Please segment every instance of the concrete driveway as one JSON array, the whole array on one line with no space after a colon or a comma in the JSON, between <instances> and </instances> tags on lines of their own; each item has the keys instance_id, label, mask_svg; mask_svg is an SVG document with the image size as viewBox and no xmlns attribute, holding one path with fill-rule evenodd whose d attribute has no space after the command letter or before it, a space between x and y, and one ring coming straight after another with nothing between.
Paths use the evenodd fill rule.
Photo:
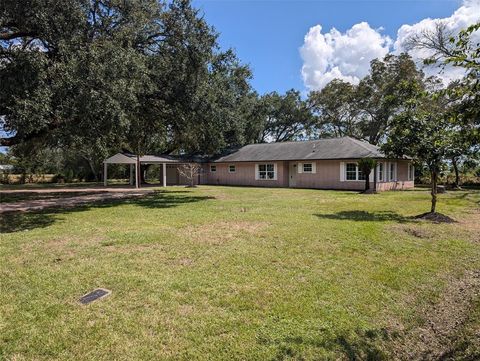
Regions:
<instances>
[{"instance_id":1,"label":"concrete driveway","mask_svg":"<svg viewBox=\"0 0 480 361\"><path fill-rule=\"evenodd\" d=\"M124 199L143 196L154 191L150 188L142 188L138 189L132 188L103 187L87 188L89 187L82 188L53 188L31 189L9 189L0 191L0 201L2 197L13 197L17 196L33 199L28 199L9 202L5 202L0 203L0 213L13 212L19 212L39 210L56 207L61 208L74 207L79 205L108 200Z\"/></svg>"}]
</instances>

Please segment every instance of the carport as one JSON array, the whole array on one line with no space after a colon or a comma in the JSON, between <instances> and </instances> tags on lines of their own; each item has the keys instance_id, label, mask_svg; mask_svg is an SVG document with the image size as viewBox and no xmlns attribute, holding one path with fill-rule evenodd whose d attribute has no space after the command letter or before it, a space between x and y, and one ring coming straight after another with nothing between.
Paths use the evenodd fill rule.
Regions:
<instances>
[{"instance_id":1,"label":"carport","mask_svg":"<svg viewBox=\"0 0 480 361\"><path fill-rule=\"evenodd\" d=\"M120 164L129 165L130 169L130 179L129 181L130 185L135 185L136 189L140 187L140 166L147 164L162 164L162 184L165 188L167 185L167 164L172 165L178 165L183 164L186 162L167 155L160 155L162 156L150 155L138 156L134 154L126 153L118 153L103 162L104 166L104 186L107 186L108 174L108 164Z\"/></svg>"}]
</instances>

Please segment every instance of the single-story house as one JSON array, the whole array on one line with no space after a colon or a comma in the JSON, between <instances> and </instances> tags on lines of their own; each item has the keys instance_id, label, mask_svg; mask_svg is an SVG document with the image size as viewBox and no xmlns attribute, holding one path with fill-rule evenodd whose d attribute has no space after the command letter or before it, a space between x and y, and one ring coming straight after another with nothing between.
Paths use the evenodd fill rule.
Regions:
<instances>
[{"instance_id":1,"label":"single-story house","mask_svg":"<svg viewBox=\"0 0 480 361\"><path fill-rule=\"evenodd\" d=\"M305 188L351 190L362 190L365 186L365 179L357 164L360 158L373 158L377 160L377 191L410 189L414 187L414 171L411 159L388 159L377 146L349 137L343 137L320 140L254 144L247 145L221 156L195 161L201 164L202 170L195 183L200 184ZM140 164L163 164L160 179L163 179L163 185L187 183L178 176L178 166L190 162L186 158L163 155L164 156L140 156ZM137 163L135 155L120 153L104 161L105 167L111 163L131 164L132 173ZM373 171L370 175L371 186L373 189L374 176Z\"/></svg>"}]
</instances>

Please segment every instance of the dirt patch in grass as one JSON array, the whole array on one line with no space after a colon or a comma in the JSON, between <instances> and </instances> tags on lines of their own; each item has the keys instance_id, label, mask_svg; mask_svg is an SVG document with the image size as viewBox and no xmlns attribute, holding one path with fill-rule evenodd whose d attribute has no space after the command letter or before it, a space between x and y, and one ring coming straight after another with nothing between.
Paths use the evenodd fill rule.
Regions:
<instances>
[{"instance_id":1,"label":"dirt patch in grass","mask_svg":"<svg viewBox=\"0 0 480 361\"><path fill-rule=\"evenodd\" d=\"M392 334L401 335L392 339L394 359L405 360L434 360L457 359L455 355L458 348L458 344L461 339L465 329L471 321L472 313L480 298L480 270L467 272L462 278L451 281L436 303L424 307L419 312L423 320L422 324L412 330L392 330ZM480 350L471 349L470 353L480 352ZM467 342L476 342L471 339ZM472 353L472 358L465 359L475 359Z\"/></svg>"},{"instance_id":2,"label":"dirt patch in grass","mask_svg":"<svg viewBox=\"0 0 480 361\"><path fill-rule=\"evenodd\" d=\"M417 238L431 238L432 236L429 232L423 229L417 228L409 227L404 230L404 231L408 234Z\"/></svg>"},{"instance_id":3,"label":"dirt patch in grass","mask_svg":"<svg viewBox=\"0 0 480 361\"><path fill-rule=\"evenodd\" d=\"M225 193L219 192L217 193L215 193L214 197L216 198L214 199L221 200L229 200L233 198Z\"/></svg>"},{"instance_id":4,"label":"dirt patch in grass","mask_svg":"<svg viewBox=\"0 0 480 361\"><path fill-rule=\"evenodd\" d=\"M22 201L45 200L56 198L68 198L82 196L86 196L91 194L91 192L85 191L59 192L31 192L23 192L19 191L14 193L10 192L9 193L1 192L0 195L0 203L8 203ZM99 191L94 194L100 194L107 193L106 191Z\"/></svg>"},{"instance_id":5,"label":"dirt patch in grass","mask_svg":"<svg viewBox=\"0 0 480 361\"><path fill-rule=\"evenodd\" d=\"M208 189L202 188L202 192L206 193L214 197L215 199L220 200L229 200L235 198L225 192L218 189Z\"/></svg>"},{"instance_id":6,"label":"dirt patch in grass","mask_svg":"<svg viewBox=\"0 0 480 361\"><path fill-rule=\"evenodd\" d=\"M466 230L470 232L472 236L472 240L477 241L475 242L480 242L480 209L474 209L469 212L465 214L459 222L459 226L462 230Z\"/></svg>"},{"instance_id":7,"label":"dirt patch in grass","mask_svg":"<svg viewBox=\"0 0 480 361\"><path fill-rule=\"evenodd\" d=\"M185 236L195 242L201 242L207 244L216 245L233 240L243 235L248 235L255 234L264 229L269 224L265 222L241 221L221 221L219 222L213 222L201 225L191 226L184 228L183 233Z\"/></svg>"},{"instance_id":8,"label":"dirt patch in grass","mask_svg":"<svg viewBox=\"0 0 480 361\"><path fill-rule=\"evenodd\" d=\"M422 224L426 225L431 222L421 222L421 220L404 225L405 224L395 224L387 227L396 233L411 236L420 239L432 239L440 237L444 234L454 232L457 234L465 234L474 241L480 242L480 209L475 209L459 216L457 216L458 220L454 220L448 217L451 221L447 221L448 225L445 228L434 226L429 229L422 227ZM433 221L433 223L445 223L443 222L439 222Z\"/></svg>"},{"instance_id":9,"label":"dirt patch in grass","mask_svg":"<svg viewBox=\"0 0 480 361\"><path fill-rule=\"evenodd\" d=\"M422 214L415 217L415 219L418 219L431 221L435 223L455 223L456 221L452 218L446 215L436 212L429 212Z\"/></svg>"},{"instance_id":10,"label":"dirt patch in grass","mask_svg":"<svg viewBox=\"0 0 480 361\"><path fill-rule=\"evenodd\" d=\"M428 239L433 237L433 235L431 231L419 227L413 226L407 226L397 225L399 226L391 227L410 236L423 239Z\"/></svg>"},{"instance_id":11,"label":"dirt patch in grass","mask_svg":"<svg viewBox=\"0 0 480 361\"><path fill-rule=\"evenodd\" d=\"M2 202L2 206L0 208L0 213L4 214L9 213L35 211L39 211L48 208L71 208L79 206L83 206L92 203L110 202L120 200L139 198L152 193L152 190L143 191L113 192L85 192L75 193L71 192L67 193L62 193L61 196L55 196L51 197L47 194L43 195L38 198L31 199L30 197L26 199L20 199L16 201L6 202Z\"/></svg>"},{"instance_id":12,"label":"dirt patch in grass","mask_svg":"<svg viewBox=\"0 0 480 361\"><path fill-rule=\"evenodd\" d=\"M194 311L194 307L191 305L185 304L183 305L179 305L177 309L177 313L181 316L183 316L183 317L191 315Z\"/></svg>"},{"instance_id":13,"label":"dirt patch in grass","mask_svg":"<svg viewBox=\"0 0 480 361\"><path fill-rule=\"evenodd\" d=\"M417 238L417 239L421 239L430 240L440 236L441 230L434 230L423 227L421 222L417 222L417 224L414 223L410 224L396 224L387 226L386 229L390 232L401 235L404 235Z\"/></svg>"},{"instance_id":14,"label":"dirt patch in grass","mask_svg":"<svg viewBox=\"0 0 480 361\"><path fill-rule=\"evenodd\" d=\"M472 312L468 320L459 332L458 336L453 342L449 353L445 355L444 360L480 360L480 296L475 302L472 308Z\"/></svg>"},{"instance_id":15,"label":"dirt patch in grass","mask_svg":"<svg viewBox=\"0 0 480 361\"><path fill-rule=\"evenodd\" d=\"M177 263L181 266L189 266L193 264L195 262L190 258L181 258L177 260Z\"/></svg>"},{"instance_id":16,"label":"dirt patch in grass","mask_svg":"<svg viewBox=\"0 0 480 361\"><path fill-rule=\"evenodd\" d=\"M46 255L45 258L41 258L46 262L59 264L76 259L83 246L93 247L97 245L100 245L105 238L101 236L80 237L76 236L66 236L62 237L56 237L46 240L40 239L30 242L23 243L20 247L20 251L18 257L19 260L25 260L25 254L29 260L30 256L39 254Z\"/></svg>"}]
</instances>

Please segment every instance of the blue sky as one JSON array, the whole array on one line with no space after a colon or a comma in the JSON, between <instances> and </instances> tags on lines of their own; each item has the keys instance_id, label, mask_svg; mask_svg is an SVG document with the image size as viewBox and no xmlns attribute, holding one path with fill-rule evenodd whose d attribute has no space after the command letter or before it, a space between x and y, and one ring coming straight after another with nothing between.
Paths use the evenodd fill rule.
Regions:
<instances>
[{"instance_id":1,"label":"blue sky","mask_svg":"<svg viewBox=\"0 0 480 361\"><path fill-rule=\"evenodd\" d=\"M414 24L426 18L447 18L462 5L461 1L454 0L432 1L293 1L199 0L194 0L194 5L202 11L208 23L214 26L220 34L219 42L223 48L232 47L243 62L250 65L254 73L253 86L260 93L275 91L283 92L293 87L305 92L306 88L301 72L303 62L299 49L304 43L304 38L311 27L320 24L324 32L329 32L332 27L343 33L359 22L364 22L384 36L389 36L394 42L398 29L405 24Z\"/></svg>"}]
</instances>

